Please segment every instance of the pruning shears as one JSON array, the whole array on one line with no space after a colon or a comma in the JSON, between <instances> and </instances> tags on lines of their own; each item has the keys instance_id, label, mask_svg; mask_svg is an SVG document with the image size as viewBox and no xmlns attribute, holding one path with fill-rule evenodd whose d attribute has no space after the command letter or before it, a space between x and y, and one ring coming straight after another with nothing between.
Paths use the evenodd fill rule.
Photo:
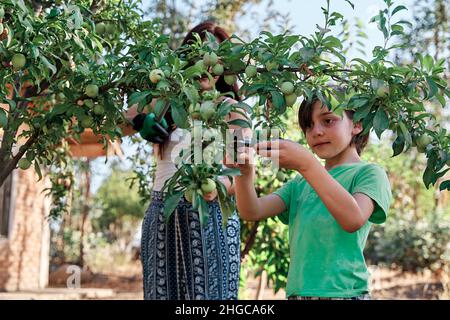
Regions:
<instances>
[{"instance_id":1,"label":"pruning shears","mask_svg":"<svg viewBox=\"0 0 450 320\"><path fill-rule=\"evenodd\" d=\"M169 103L167 103L162 112L158 116L154 113L145 114L143 113L138 115L132 120L133 124L133 128L138 131L142 138L153 143L162 143L169 137L168 126L167 121L163 117L167 112L169 108Z\"/></svg>"}]
</instances>

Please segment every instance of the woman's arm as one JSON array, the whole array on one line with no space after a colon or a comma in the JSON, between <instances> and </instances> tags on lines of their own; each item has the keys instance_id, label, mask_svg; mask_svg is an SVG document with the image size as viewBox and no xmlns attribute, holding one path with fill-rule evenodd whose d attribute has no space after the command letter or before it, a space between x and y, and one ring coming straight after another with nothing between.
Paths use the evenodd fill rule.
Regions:
<instances>
[{"instance_id":1,"label":"woman's arm","mask_svg":"<svg viewBox=\"0 0 450 320\"><path fill-rule=\"evenodd\" d=\"M127 136L135 134L136 132L133 127L132 122L132 121L139 113L137 110L137 105L135 104L131 106L130 106L127 111L123 114L126 121L126 122L119 125L119 126L123 133L123 136ZM157 99L153 99L150 104L151 108L152 111L157 101Z\"/></svg>"},{"instance_id":2,"label":"woman's arm","mask_svg":"<svg viewBox=\"0 0 450 320\"><path fill-rule=\"evenodd\" d=\"M124 113L124 117L126 122L124 123L119 124L120 129L122 130L123 136L127 136L132 135L136 133L132 125L132 122L133 118L139 114L137 111L137 105L132 105L132 106L128 108L128 110Z\"/></svg>"}]
</instances>

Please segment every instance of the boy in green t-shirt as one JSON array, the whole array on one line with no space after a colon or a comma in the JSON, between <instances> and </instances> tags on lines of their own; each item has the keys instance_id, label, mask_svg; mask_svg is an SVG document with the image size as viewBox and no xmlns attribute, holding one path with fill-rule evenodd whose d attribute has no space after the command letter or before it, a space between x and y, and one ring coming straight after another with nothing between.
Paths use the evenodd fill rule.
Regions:
<instances>
[{"instance_id":1,"label":"boy in green t-shirt","mask_svg":"<svg viewBox=\"0 0 450 320\"><path fill-rule=\"evenodd\" d=\"M325 161L324 167L312 153L299 144L286 140L262 142L255 146L258 154L268 157L277 157L281 168L297 170L299 175L272 194L258 198L254 186L255 167L251 163L252 155L248 150L239 154L242 164L230 163L227 158L227 166L241 168L241 176L235 177L235 192L238 210L242 219L255 221L275 216L279 217L282 222L289 225L290 261L286 292L289 299L370 299L368 284L369 275L363 253L371 223L384 223L392 197L388 178L384 170L377 165L361 161L360 155L368 140L368 134L362 135L363 128L360 122L353 124L354 111L346 110L341 117L331 112L317 98L301 103L298 116L300 126L305 135L308 144L316 155Z\"/></svg>"}]
</instances>

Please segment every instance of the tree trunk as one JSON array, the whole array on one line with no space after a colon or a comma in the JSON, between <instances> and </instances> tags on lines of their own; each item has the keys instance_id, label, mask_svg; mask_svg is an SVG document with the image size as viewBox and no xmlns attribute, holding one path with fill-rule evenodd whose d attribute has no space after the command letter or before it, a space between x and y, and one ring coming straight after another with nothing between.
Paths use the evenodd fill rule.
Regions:
<instances>
[{"instance_id":1,"label":"tree trunk","mask_svg":"<svg viewBox=\"0 0 450 320\"><path fill-rule=\"evenodd\" d=\"M259 221L256 221L253 226L250 232L250 234L246 241L245 246L241 254L241 262L242 262L250 250L254 243L256 238L257 230L258 232Z\"/></svg>"},{"instance_id":2,"label":"tree trunk","mask_svg":"<svg viewBox=\"0 0 450 320\"><path fill-rule=\"evenodd\" d=\"M82 268L84 265L84 241L85 227L89 212L90 208L90 162L91 161L87 160L87 163L85 175L85 191L84 202L80 232L81 232L80 237L80 243L79 260L79 264Z\"/></svg>"},{"instance_id":3,"label":"tree trunk","mask_svg":"<svg viewBox=\"0 0 450 320\"><path fill-rule=\"evenodd\" d=\"M267 283L267 275L265 270L263 270L259 278L258 288L257 289L255 297L256 300L262 300L264 292L266 281Z\"/></svg>"}]
</instances>

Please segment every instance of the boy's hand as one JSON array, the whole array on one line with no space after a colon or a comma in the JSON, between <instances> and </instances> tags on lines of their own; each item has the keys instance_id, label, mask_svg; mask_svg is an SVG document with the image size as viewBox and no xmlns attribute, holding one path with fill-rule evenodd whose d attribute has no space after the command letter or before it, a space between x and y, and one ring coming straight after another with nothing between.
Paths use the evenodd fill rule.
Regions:
<instances>
[{"instance_id":1,"label":"boy's hand","mask_svg":"<svg viewBox=\"0 0 450 320\"><path fill-rule=\"evenodd\" d=\"M291 169L299 171L304 170L308 165L314 157L306 148L299 144L295 142L288 140L282 139L277 140L269 141L264 141L259 143L255 145L256 152L261 156L266 157L271 157L278 160L279 166L282 168Z\"/></svg>"}]
</instances>

